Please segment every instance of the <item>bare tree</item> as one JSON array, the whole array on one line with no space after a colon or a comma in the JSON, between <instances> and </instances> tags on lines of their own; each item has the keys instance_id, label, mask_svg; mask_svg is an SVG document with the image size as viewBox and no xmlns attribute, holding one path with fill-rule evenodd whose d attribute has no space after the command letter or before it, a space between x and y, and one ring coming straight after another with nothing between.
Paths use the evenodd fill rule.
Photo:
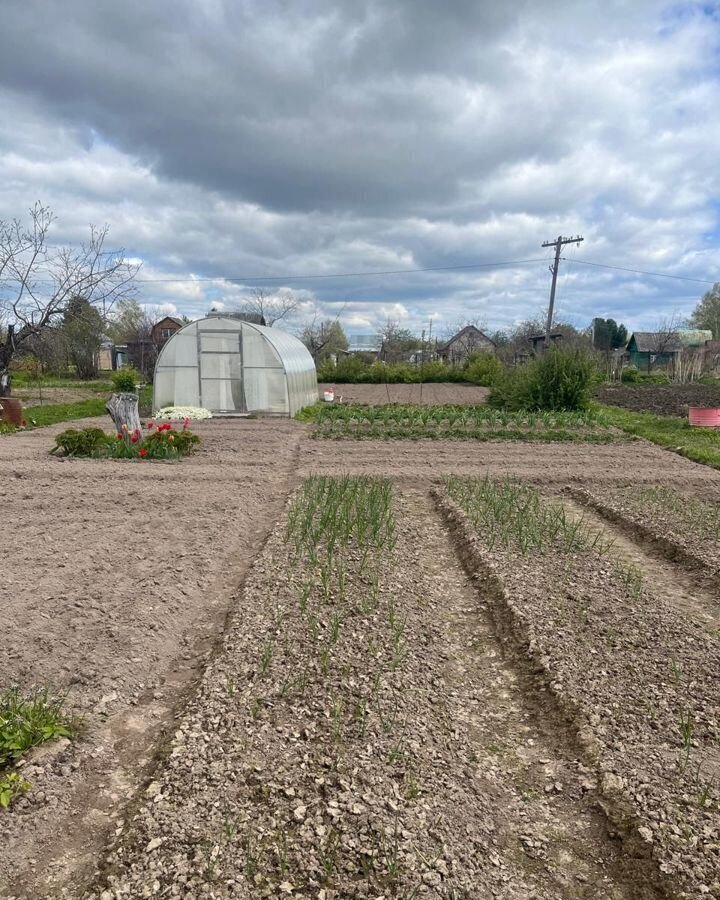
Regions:
<instances>
[{"instance_id":1,"label":"bare tree","mask_svg":"<svg viewBox=\"0 0 720 900\"><path fill-rule=\"evenodd\" d=\"M299 308L299 300L291 291L282 291L272 294L261 288L255 288L250 296L244 299L242 306L243 312L259 316L266 326L271 327L277 322L289 317Z\"/></svg>"},{"instance_id":2,"label":"bare tree","mask_svg":"<svg viewBox=\"0 0 720 900\"><path fill-rule=\"evenodd\" d=\"M48 236L55 217L50 209L38 203L29 212L29 223L25 226L20 220L0 221L0 317L6 324L0 337L0 390L9 391L9 365L16 352L65 314L73 297L81 296L102 311L103 320L116 300L132 293L134 280L139 267L128 262L123 251L104 249L110 227L97 228L91 225L89 241L77 248L49 246Z\"/></svg>"},{"instance_id":3,"label":"bare tree","mask_svg":"<svg viewBox=\"0 0 720 900\"><path fill-rule=\"evenodd\" d=\"M324 358L348 349L348 342L338 318L318 321L317 314L311 322L303 328L301 338L313 357L316 364Z\"/></svg>"},{"instance_id":4,"label":"bare tree","mask_svg":"<svg viewBox=\"0 0 720 900\"><path fill-rule=\"evenodd\" d=\"M656 357L661 357L669 355L673 356L673 369L674 367L674 356L681 348L678 334L685 322L678 314L674 313L669 317L665 317L659 320L655 331L647 333L646 339L648 350L648 372L650 372L653 365L656 361Z\"/></svg>"}]
</instances>

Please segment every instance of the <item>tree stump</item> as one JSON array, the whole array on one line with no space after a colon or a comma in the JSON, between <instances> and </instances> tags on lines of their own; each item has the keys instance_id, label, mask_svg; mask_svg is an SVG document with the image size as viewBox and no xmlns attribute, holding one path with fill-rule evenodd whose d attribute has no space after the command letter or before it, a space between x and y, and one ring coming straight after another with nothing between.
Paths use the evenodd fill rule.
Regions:
<instances>
[{"instance_id":1,"label":"tree stump","mask_svg":"<svg viewBox=\"0 0 720 900\"><path fill-rule=\"evenodd\" d=\"M139 413L139 396L134 393L118 393L111 396L106 405L106 410L114 422L117 433L126 433L131 435L137 430L141 428ZM127 429L122 429L124 424Z\"/></svg>"}]
</instances>

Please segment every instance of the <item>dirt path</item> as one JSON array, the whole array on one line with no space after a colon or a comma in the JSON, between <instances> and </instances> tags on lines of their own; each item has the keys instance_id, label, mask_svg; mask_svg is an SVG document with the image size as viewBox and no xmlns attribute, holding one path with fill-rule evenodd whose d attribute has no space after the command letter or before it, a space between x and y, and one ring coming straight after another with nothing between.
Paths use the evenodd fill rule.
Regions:
<instances>
[{"instance_id":1,"label":"dirt path","mask_svg":"<svg viewBox=\"0 0 720 900\"><path fill-rule=\"evenodd\" d=\"M641 570L647 583L652 585L653 595L702 622L711 633L720 634L720 607L715 596L703 587L701 575L686 571L682 566L669 561L642 542L631 539L623 528L609 521L593 509L563 494L557 497L574 518L582 517L597 530L605 532L612 540L616 552L620 558Z\"/></svg>"},{"instance_id":2,"label":"dirt path","mask_svg":"<svg viewBox=\"0 0 720 900\"><path fill-rule=\"evenodd\" d=\"M479 595L465 574L438 513L424 489L404 489L401 502L407 523L416 528L422 542L418 548L417 587L444 596L442 628L444 644L440 652L447 659L446 680L454 703L458 727L466 731L476 754L470 780L472 792L491 798L496 812L496 841L504 847L503 856L496 861L499 880L513 883L517 897L588 898L656 898L655 890L644 882L644 861L625 857L619 840L609 829L604 815L598 811L593 777L567 746L560 743L566 736L554 726L552 714L541 708L533 684L505 658L493 628L489 598ZM482 830L482 823L464 822L467 828ZM464 821L465 810L457 809L458 821Z\"/></svg>"},{"instance_id":3,"label":"dirt path","mask_svg":"<svg viewBox=\"0 0 720 900\"><path fill-rule=\"evenodd\" d=\"M79 741L49 744L30 757L23 770L33 788L0 823L0 897L37 898L63 896L64 886L92 873L101 849L126 813L126 806L150 770L176 714L190 696L223 627L231 600L283 505L293 478L304 428L291 422L237 420L200 425L203 444L199 454L178 464L142 464L124 461L62 460L47 456L55 428L22 433L0 439L0 502L7 527L2 565L4 626L12 638L0 648L0 687L46 685L68 694L68 706L85 717L88 731Z\"/></svg>"}]
</instances>

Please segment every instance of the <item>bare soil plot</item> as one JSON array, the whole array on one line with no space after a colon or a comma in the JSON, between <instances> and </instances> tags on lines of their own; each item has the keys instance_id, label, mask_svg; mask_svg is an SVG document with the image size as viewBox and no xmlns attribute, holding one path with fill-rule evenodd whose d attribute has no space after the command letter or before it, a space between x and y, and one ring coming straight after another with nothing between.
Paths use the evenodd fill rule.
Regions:
<instances>
[{"instance_id":1,"label":"bare soil plot","mask_svg":"<svg viewBox=\"0 0 720 900\"><path fill-rule=\"evenodd\" d=\"M54 744L40 749L24 770L34 788L8 815L0 816L0 895L33 898L62 896L62 885L96 864L97 856L154 755L157 744L222 629L231 596L283 505L304 427L291 422L232 420L197 427L204 440L202 452L180 463L158 464L50 458L54 428L0 437L0 501L3 523L2 608L6 639L0 649L0 686L47 684L68 692L68 704L87 718L86 738L70 745Z\"/></svg>"},{"instance_id":2,"label":"bare soil plot","mask_svg":"<svg viewBox=\"0 0 720 900\"><path fill-rule=\"evenodd\" d=\"M566 484L570 482L609 483L627 483L630 478L649 484L677 482L706 488L710 484L720 487L720 472L667 452L648 442L636 441L630 443L589 445L568 443L530 444L517 441L504 443L431 440L357 441L351 440L309 441L305 444L301 461L301 475L316 472L331 474L341 472L390 475L397 478L434 478L445 473L468 474L513 474L538 482Z\"/></svg>"},{"instance_id":3,"label":"bare soil plot","mask_svg":"<svg viewBox=\"0 0 720 900\"><path fill-rule=\"evenodd\" d=\"M56 387L23 387L13 389L13 396L21 400L24 406L49 405L78 402L84 400L98 398L97 390L78 388Z\"/></svg>"},{"instance_id":4,"label":"bare soil plot","mask_svg":"<svg viewBox=\"0 0 720 900\"><path fill-rule=\"evenodd\" d=\"M448 496L440 493L437 500L455 532L469 571L481 580L487 590L496 590L496 610L505 623L509 641L522 648L537 667L554 699L576 729L586 757L594 760L602 777L600 787L612 819L635 830L667 879L672 897L720 896L720 821L717 815L720 768L720 674L720 645L700 621L654 595L650 578L618 561L606 545L579 541L575 529L579 523L554 516L553 524L563 523L557 539L535 524L541 520L521 514L508 525L491 489L488 499L478 500L477 486L460 480ZM540 534L545 544L535 544Z\"/></svg>"},{"instance_id":5,"label":"bare soil plot","mask_svg":"<svg viewBox=\"0 0 720 900\"><path fill-rule=\"evenodd\" d=\"M604 385L596 391L597 399L606 404L622 407L635 412L648 412L660 415L687 417L689 406L710 407L720 407L720 385L691 384L687 385L627 385Z\"/></svg>"},{"instance_id":6,"label":"bare soil plot","mask_svg":"<svg viewBox=\"0 0 720 900\"><path fill-rule=\"evenodd\" d=\"M429 383L427 384L340 384L334 385L336 402L355 403L371 405L378 405L390 403L415 404L467 404L472 405L485 403L490 389L481 386L449 383ZM319 384L319 398L331 385Z\"/></svg>"},{"instance_id":7,"label":"bare soil plot","mask_svg":"<svg viewBox=\"0 0 720 900\"><path fill-rule=\"evenodd\" d=\"M352 541L330 565L323 533L289 566L297 528L289 543L284 520L275 531L245 586L233 625L171 747L168 765L151 785L135 819L110 856L106 878L87 898L110 897L169 896L340 898L420 897L571 898L656 898L650 859L622 852L598 810L593 774L557 738L563 731L529 703L523 684L503 661L486 608L467 579L424 490L410 490L393 501L394 524L368 546ZM305 514L295 503L287 520L296 524ZM326 498L314 515L315 524L333 504Z\"/></svg>"}]
</instances>

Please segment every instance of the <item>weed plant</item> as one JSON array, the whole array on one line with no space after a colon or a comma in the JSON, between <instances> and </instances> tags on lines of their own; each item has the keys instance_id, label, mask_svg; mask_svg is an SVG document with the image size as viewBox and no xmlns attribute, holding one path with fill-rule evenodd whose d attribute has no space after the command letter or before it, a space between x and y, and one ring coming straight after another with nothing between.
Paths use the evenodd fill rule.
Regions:
<instances>
[{"instance_id":1,"label":"weed plant","mask_svg":"<svg viewBox=\"0 0 720 900\"><path fill-rule=\"evenodd\" d=\"M14 688L0 692L0 808L8 808L15 799L28 791L31 784L17 772L3 770L13 765L32 747L62 737L73 738L82 728L82 721L66 711L64 697L54 696L47 690L38 690L29 694L24 694Z\"/></svg>"}]
</instances>

